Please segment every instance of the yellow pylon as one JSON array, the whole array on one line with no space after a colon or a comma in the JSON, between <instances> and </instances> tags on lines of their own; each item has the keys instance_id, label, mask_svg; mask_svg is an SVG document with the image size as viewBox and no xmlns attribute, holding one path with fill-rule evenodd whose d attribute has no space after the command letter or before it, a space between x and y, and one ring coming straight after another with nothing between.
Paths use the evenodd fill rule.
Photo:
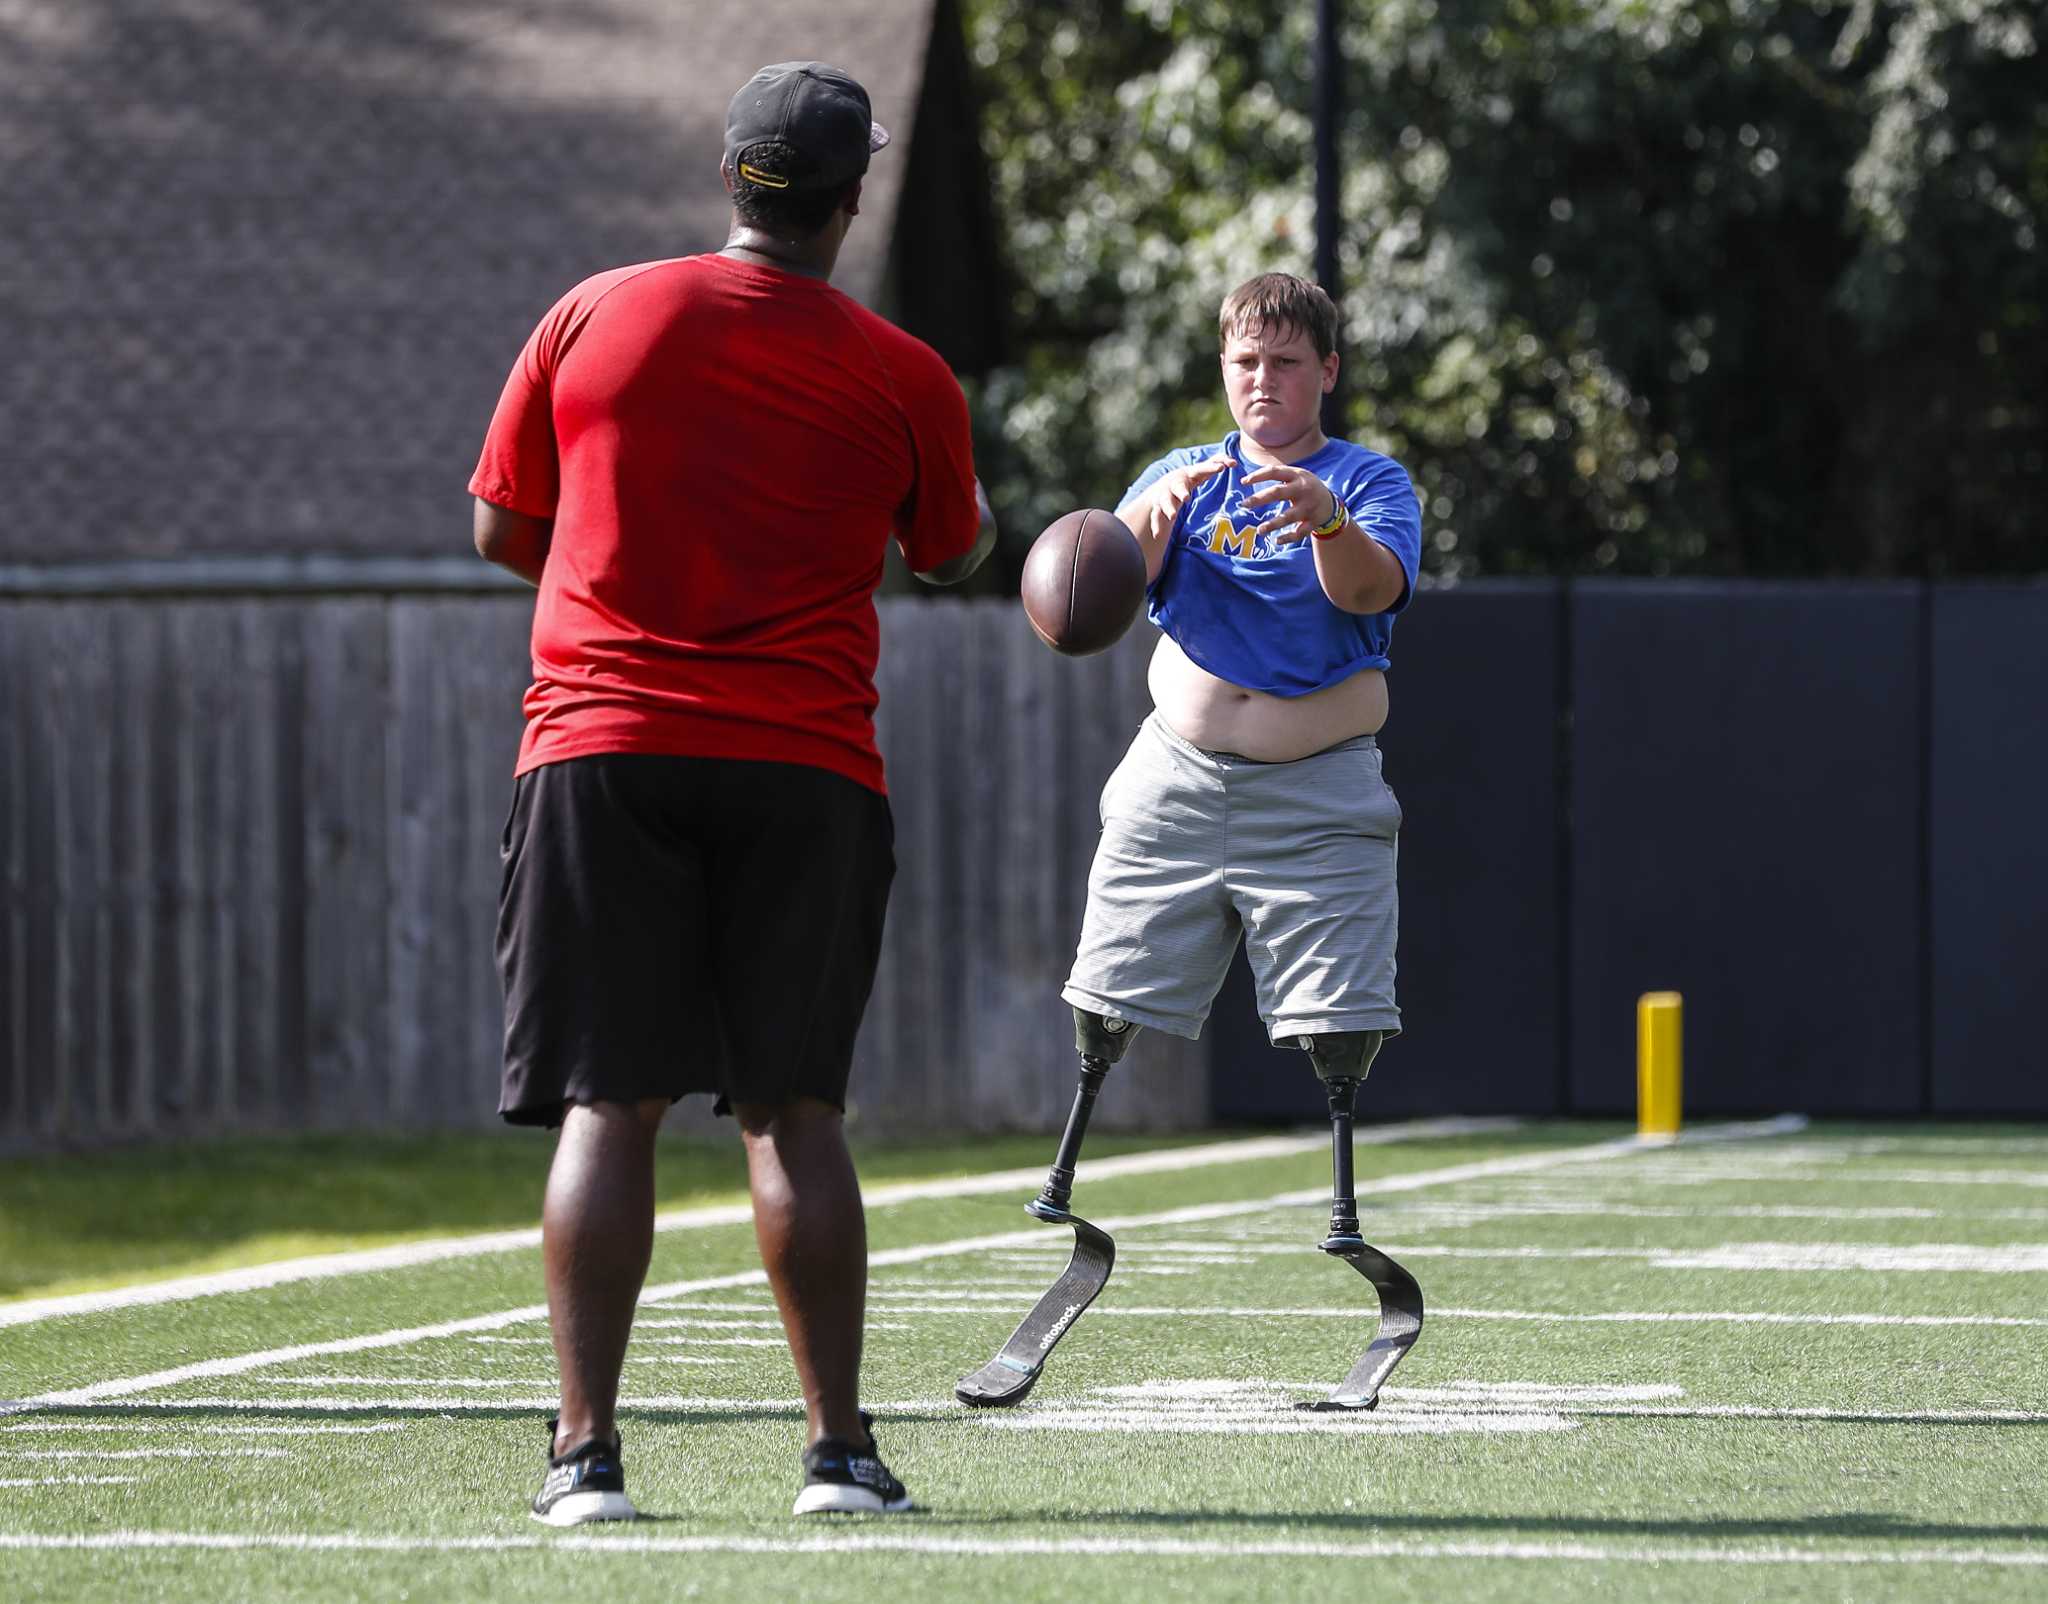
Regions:
<instances>
[{"instance_id":1,"label":"yellow pylon","mask_svg":"<svg viewBox=\"0 0 2048 1604\"><path fill-rule=\"evenodd\" d=\"M1638 1090L1639 1138L1646 1142L1671 1143L1678 1141L1681 1116L1682 1066L1682 996L1675 991L1643 993L1638 1002Z\"/></svg>"}]
</instances>

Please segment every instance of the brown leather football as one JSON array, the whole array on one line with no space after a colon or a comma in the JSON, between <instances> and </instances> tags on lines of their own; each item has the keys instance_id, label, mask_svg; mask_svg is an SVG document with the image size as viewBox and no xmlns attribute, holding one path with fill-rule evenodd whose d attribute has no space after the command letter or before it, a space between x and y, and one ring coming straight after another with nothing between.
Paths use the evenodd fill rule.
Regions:
<instances>
[{"instance_id":1,"label":"brown leather football","mask_svg":"<svg viewBox=\"0 0 2048 1604\"><path fill-rule=\"evenodd\" d=\"M1106 650L1126 632L1143 604L1146 578L1144 554L1135 535L1113 512L1084 508L1058 518L1042 532L1027 555L1019 586L1024 609L1036 634L1056 651L1073 657Z\"/></svg>"}]
</instances>

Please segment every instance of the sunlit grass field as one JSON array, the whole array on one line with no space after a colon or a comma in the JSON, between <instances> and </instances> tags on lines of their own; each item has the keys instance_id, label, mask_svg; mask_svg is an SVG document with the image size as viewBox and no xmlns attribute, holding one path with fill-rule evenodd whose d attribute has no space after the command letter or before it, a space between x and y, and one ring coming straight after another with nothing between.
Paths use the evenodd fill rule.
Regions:
<instances>
[{"instance_id":1,"label":"sunlit grass field","mask_svg":"<svg viewBox=\"0 0 2048 1604\"><path fill-rule=\"evenodd\" d=\"M1374 1330L1368 1285L1315 1250L1328 1208L1323 1140L1181 1146L1140 1174L1091 1141L1075 1205L1117 1236L1117 1271L1021 1409L971 1412L953 1401L952 1381L987 1358L1064 1261L1071 1234L1024 1218L1028 1177L975 1183L974 1173L1043 1162L1045 1141L869 1156L871 1283L866 1391L884 1453L921 1505L910 1516L792 1519L802 1415L728 1157L678 1153L664 1223L624 1387L627 1486L647 1518L630 1526L559 1534L527 1519L553 1397L532 1218L544 1148L520 1149L520 1197L452 1213L444 1230L498 1232L487 1240L417 1240L389 1146L324 1147L308 1181L343 1236L413 1243L378 1260L280 1268L274 1284L163 1281L172 1269L266 1256L220 1231L180 1258L170 1226L128 1271L146 1289L50 1303L50 1287L16 1271L0 1334L0 1572L8 1598L785 1597L1371 1599L2035 1599L2048 1580L2048 1130L2017 1126L1695 1127L1676 1149L1638 1149L1619 1126L1539 1125L1362 1130L1359 1166L1367 1236L1416 1272L1431 1310L1421 1339L1371 1415L1299 1411L1341 1378ZM310 1208L275 1236L335 1248ZM121 1280L112 1258L49 1279ZM355 1163L386 1176L350 1191Z\"/></svg>"}]
</instances>

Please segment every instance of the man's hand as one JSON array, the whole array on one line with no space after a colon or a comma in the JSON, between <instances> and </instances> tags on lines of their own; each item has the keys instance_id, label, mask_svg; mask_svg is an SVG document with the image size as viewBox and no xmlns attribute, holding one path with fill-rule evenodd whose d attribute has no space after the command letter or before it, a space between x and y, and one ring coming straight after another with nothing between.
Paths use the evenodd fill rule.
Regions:
<instances>
[{"instance_id":1,"label":"man's hand","mask_svg":"<svg viewBox=\"0 0 2048 1604\"><path fill-rule=\"evenodd\" d=\"M1139 495L1117 509L1118 516L1136 533L1146 558L1148 584L1157 578L1164 561L1168 540L1183 506L1195 487L1236 464L1235 459L1222 454L1166 473Z\"/></svg>"},{"instance_id":2,"label":"man's hand","mask_svg":"<svg viewBox=\"0 0 2048 1604\"><path fill-rule=\"evenodd\" d=\"M1337 499L1334 490L1312 472L1293 464L1261 467L1243 476L1247 485L1257 484L1265 487L1245 498L1244 505L1250 509L1274 508L1253 531L1255 537L1273 533L1284 542L1302 539L1336 515Z\"/></svg>"}]
</instances>

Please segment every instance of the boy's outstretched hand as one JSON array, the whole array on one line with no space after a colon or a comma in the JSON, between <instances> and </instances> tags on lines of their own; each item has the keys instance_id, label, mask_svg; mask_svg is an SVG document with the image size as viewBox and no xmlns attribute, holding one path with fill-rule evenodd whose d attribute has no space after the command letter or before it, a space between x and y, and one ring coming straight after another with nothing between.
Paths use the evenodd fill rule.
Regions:
<instances>
[{"instance_id":1,"label":"boy's outstretched hand","mask_svg":"<svg viewBox=\"0 0 2048 1604\"><path fill-rule=\"evenodd\" d=\"M1281 540L1291 541L1306 538L1313 528L1326 523L1336 515L1337 494L1314 473L1295 464L1264 466L1244 475L1244 484L1264 487L1243 500L1246 508L1275 508L1253 531L1258 537L1275 532Z\"/></svg>"},{"instance_id":2,"label":"boy's outstretched hand","mask_svg":"<svg viewBox=\"0 0 2048 1604\"><path fill-rule=\"evenodd\" d=\"M1118 516L1132 529L1145 553L1147 584L1156 579L1162 566L1169 538L1180 512L1195 487L1217 474L1235 465L1235 458L1220 454L1164 474L1137 497L1132 498L1117 509Z\"/></svg>"}]
</instances>

